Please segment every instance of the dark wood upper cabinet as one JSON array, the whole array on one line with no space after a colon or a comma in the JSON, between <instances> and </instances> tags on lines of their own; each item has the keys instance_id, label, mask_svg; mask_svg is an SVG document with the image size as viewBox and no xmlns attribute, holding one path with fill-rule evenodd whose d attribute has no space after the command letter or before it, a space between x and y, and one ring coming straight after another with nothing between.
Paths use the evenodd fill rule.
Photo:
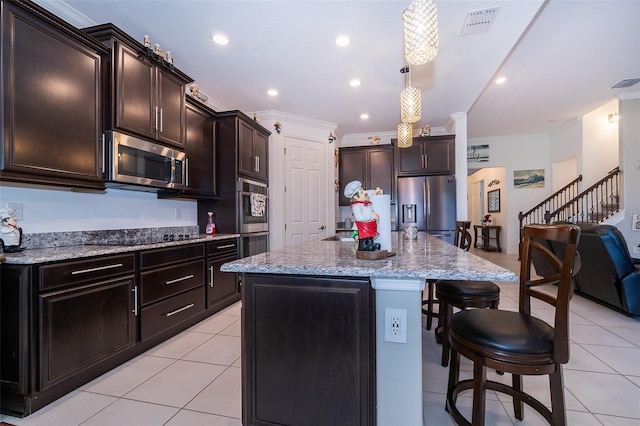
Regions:
<instances>
[{"instance_id":1,"label":"dark wood upper cabinet","mask_svg":"<svg viewBox=\"0 0 640 426\"><path fill-rule=\"evenodd\" d=\"M374 189L379 186L382 189L384 194L390 194L392 203L395 201L394 168L394 153L393 146L389 145L382 146L360 147L350 147L340 148L339 153L339 178L340 186L339 205L350 205L350 200L344 196L344 186L354 180L359 180L365 189Z\"/></svg>"},{"instance_id":2,"label":"dark wood upper cabinet","mask_svg":"<svg viewBox=\"0 0 640 426\"><path fill-rule=\"evenodd\" d=\"M108 49L76 29L30 2L2 2L2 73L3 98L0 104L0 119L3 123L2 149L0 153L0 176L2 180L30 183L39 183L96 189L103 189L101 139L103 131L103 96L101 82L103 62L108 58Z\"/></svg>"},{"instance_id":3,"label":"dark wood upper cabinet","mask_svg":"<svg viewBox=\"0 0 640 426\"><path fill-rule=\"evenodd\" d=\"M163 143L181 147L185 144L186 111L185 106L185 85L193 80L186 75L153 54L140 43L112 24L104 24L84 29L84 31L111 48L110 102L108 126Z\"/></svg>"},{"instance_id":4,"label":"dark wood upper cabinet","mask_svg":"<svg viewBox=\"0 0 640 426\"><path fill-rule=\"evenodd\" d=\"M197 104L197 101L190 101L187 103L186 116L186 151L188 160L189 188L188 192L205 196L215 196L217 191L216 166L216 148L215 129L216 125L214 112L203 106Z\"/></svg>"},{"instance_id":5,"label":"dark wood upper cabinet","mask_svg":"<svg viewBox=\"0 0 640 426\"><path fill-rule=\"evenodd\" d=\"M226 147L237 147L237 175L258 180L264 182L268 182L268 140L270 132L240 111L230 111L219 114L218 123L218 142L223 150Z\"/></svg>"},{"instance_id":6,"label":"dark wood upper cabinet","mask_svg":"<svg viewBox=\"0 0 640 426\"><path fill-rule=\"evenodd\" d=\"M238 124L239 136L238 140L239 146L239 156L238 173L250 177L257 178L264 181L268 181L268 157L267 152L268 140L268 136L261 132L251 123L245 120L239 119Z\"/></svg>"},{"instance_id":7,"label":"dark wood upper cabinet","mask_svg":"<svg viewBox=\"0 0 640 426\"><path fill-rule=\"evenodd\" d=\"M446 175L455 173L455 135L444 135L442 136L414 137L412 146L408 148L397 148L397 139L392 139L392 144L396 146L396 168L398 176L433 175Z\"/></svg>"}]
</instances>

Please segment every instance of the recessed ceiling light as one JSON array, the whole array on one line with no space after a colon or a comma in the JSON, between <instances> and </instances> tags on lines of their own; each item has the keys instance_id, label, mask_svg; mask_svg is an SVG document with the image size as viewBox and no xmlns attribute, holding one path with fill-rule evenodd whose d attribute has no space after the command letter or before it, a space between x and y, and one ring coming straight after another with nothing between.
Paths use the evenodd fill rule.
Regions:
<instances>
[{"instance_id":1,"label":"recessed ceiling light","mask_svg":"<svg viewBox=\"0 0 640 426\"><path fill-rule=\"evenodd\" d=\"M364 120L369 119L369 114L365 113L362 113L360 116L360 118Z\"/></svg>"},{"instance_id":2,"label":"recessed ceiling light","mask_svg":"<svg viewBox=\"0 0 640 426\"><path fill-rule=\"evenodd\" d=\"M228 37L223 34L219 33L213 33L215 34L211 34L211 37L214 42L219 45L226 45L230 42L229 41Z\"/></svg>"},{"instance_id":3,"label":"recessed ceiling light","mask_svg":"<svg viewBox=\"0 0 640 426\"><path fill-rule=\"evenodd\" d=\"M506 81L507 80L506 77L502 76L502 77L497 78L495 82L497 83L495 84L504 84Z\"/></svg>"},{"instance_id":4,"label":"recessed ceiling light","mask_svg":"<svg viewBox=\"0 0 640 426\"><path fill-rule=\"evenodd\" d=\"M355 78L351 80L349 84L353 87L359 87L361 84L361 80L356 78Z\"/></svg>"},{"instance_id":5,"label":"recessed ceiling light","mask_svg":"<svg viewBox=\"0 0 640 426\"><path fill-rule=\"evenodd\" d=\"M340 35L336 37L335 42L338 46L344 47L349 45L351 40L350 40L349 36L345 35Z\"/></svg>"},{"instance_id":6,"label":"recessed ceiling light","mask_svg":"<svg viewBox=\"0 0 640 426\"><path fill-rule=\"evenodd\" d=\"M267 94L274 97L278 95L279 94L277 90L275 89L269 89L267 92Z\"/></svg>"}]
</instances>

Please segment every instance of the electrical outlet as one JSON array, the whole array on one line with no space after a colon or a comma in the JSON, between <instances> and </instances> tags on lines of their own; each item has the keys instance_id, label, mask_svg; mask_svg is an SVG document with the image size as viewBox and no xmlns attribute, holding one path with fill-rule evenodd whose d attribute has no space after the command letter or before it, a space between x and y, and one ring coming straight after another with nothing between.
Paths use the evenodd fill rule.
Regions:
<instances>
[{"instance_id":1,"label":"electrical outlet","mask_svg":"<svg viewBox=\"0 0 640 426\"><path fill-rule=\"evenodd\" d=\"M406 343L407 341L406 331L407 323L407 310L386 308L385 311L385 341L400 343Z\"/></svg>"},{"instance_id":2,"label":"electrical outlet","mask_svg":"<svg viewBox=\"0 0 640 426\"><path fill-rule=\"evenodd\" d=\"M12 210L16 218L16 220L21 221L23 220L23 204L21 203L7 203L7 207Z\"/></svg>"}]
</instances>

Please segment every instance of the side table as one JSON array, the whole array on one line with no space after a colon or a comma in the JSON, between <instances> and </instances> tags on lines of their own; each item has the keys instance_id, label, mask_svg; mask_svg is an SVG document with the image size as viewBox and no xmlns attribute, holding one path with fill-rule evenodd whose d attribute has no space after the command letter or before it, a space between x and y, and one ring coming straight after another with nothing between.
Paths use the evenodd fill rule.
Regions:
<instances>
[{"instance_id":1,"label":"side table","mask_svg":"<svg viewBox=\"0 0 640 426\"><path fill-rule=\"evenodd\" d=\"M500 236L501 226L495 225L474 225L474 248L478 248L478 237L482 238L482 244L481 249L488 252L492 252L494 251L501 252L500 241ZM491 240L495 240L495 246L491 246Z\"/></svg>"}]
</instances>

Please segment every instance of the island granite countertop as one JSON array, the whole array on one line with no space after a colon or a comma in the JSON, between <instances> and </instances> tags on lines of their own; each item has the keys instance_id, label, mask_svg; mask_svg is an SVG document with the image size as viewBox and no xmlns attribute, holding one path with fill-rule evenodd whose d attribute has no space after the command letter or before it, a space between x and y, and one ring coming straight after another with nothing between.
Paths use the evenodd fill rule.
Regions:
<instances>
[{"instance_id":1,"label":"island granite countertop","mask_svg":"<svg viewBox=\"0 0 640 426\"><path fill-rule=\"evenodd\" d=\"M197 237L183 240L165 241L154 243L120 245L116 243L103 245L95 244L28 249L20 252L12 253L4 253L6 264L21 264L26 265L43 263L55 261L75 259L106 255L118 254L143 250L162 248L220 240L235 238L239 237L239 234L216 234L212 236L201 235Z\"/></svg>"},{"instance_id":2,"label":"island granite countertop","mask_svg":"<svg viewBox=\"0 0 640 426\"><path fill-rule=\"evenodd\" d=\"M290 247L260 254L223 264L220 271L228 272L278 274L292 274L322 276L338 276L391 278L448 279L477 280L486 280L508 282L518 282L518 275L497 265L420 231L417 240L407 240L397 233L392 232L392 243L394 256L379 260L366 260L356 259L354 242L314 240Z\"/></svg>"}]
</instances>

